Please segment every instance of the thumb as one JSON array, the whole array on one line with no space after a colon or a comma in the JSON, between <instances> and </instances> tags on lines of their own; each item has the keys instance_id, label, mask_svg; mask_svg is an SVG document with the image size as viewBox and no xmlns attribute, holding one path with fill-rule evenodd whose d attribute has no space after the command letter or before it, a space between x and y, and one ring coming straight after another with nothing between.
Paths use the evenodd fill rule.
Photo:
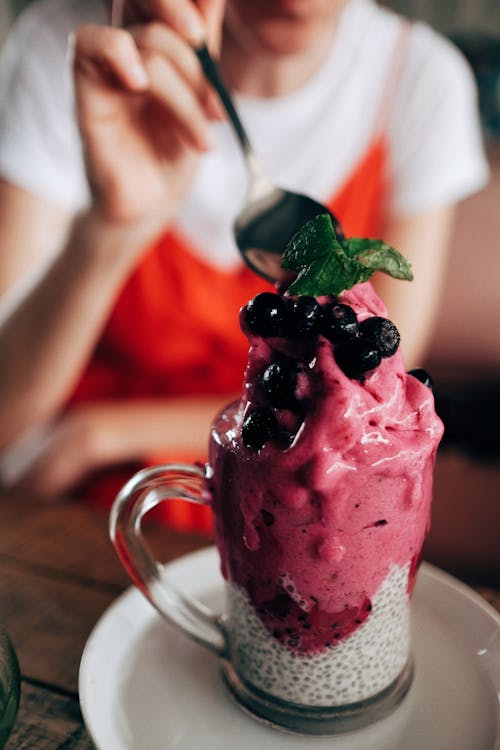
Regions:
<instances>
[{"instance_id":1,"label":"thumb","mask_svg":"<svg viewBox=\"0 0 500 750\"><path fill-rule=\"evenodd\" d=\"M218 56L221 44L222 28L223 21L226 4L226 0L196 0L196 4L205 20L207 31L207 44L212 54Z\"/></svg>"}]
</instances>

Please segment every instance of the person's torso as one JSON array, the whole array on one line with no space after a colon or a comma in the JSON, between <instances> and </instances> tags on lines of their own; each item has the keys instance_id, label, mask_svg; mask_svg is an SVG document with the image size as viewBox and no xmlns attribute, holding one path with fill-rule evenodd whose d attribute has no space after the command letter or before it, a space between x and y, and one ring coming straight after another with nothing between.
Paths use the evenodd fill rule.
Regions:
<instances>
[{"instance_id":1,"label":"person's torso","mask_svg":"<svg viewBox=\"0 0 500 750\"><path fill-rule=\"evenodd\" d=\"M228 123L215 124L216 147L201 159L195 180L175 223L153 249L149 250L121 293L92 362L74 395L79 399L96 397L200 393L227 393L240 389L248 345L238 327L238 309L250 298L268 285L243 266L232 234L233 221L244 200L247 183L244 162ZM361 80L366 76L365 44L373 23L379 19L378 8L366 0L352 0L342 17L337 41L323 66L305 86L288 96L266 100L237 96L237 105L259 158L272 179L284 187L308 194L331 207L348 235L375 236L380 232L388 186L387 151L381 109L402 24L396 16L383 17L386 41L378 58L369 95Z\"/></svg>"}]
</instances>

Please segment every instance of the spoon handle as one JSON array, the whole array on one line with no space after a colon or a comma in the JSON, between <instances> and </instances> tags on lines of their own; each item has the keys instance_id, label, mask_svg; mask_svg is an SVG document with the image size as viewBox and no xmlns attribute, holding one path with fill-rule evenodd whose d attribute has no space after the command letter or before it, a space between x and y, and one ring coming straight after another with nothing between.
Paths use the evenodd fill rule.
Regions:
<instances>
[{"instance_id":1,"label":"spoon handle","mask_svg":"<svg viewBox=\"0 0 500 750\"><path fill-rule=\"evenodd\" d=\"M201 65L205 75L217 92L226 110L245 155L250 156L252 149L249 140L237 113L230 95L225 85L222 80L218 67L207 48L206 44L196 47L195 52Z\"/></svg>"}]
</instances>

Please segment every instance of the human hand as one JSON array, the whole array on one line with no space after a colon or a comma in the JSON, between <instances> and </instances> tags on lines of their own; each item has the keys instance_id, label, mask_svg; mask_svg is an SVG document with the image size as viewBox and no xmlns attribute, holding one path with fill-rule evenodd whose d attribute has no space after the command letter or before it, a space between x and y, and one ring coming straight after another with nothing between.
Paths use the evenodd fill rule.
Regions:
<instances>
[{"instance_id":1,"label":"human hand","mask_svg":"<svg viewBox=\"0 0 500 750\"><path fill-rule=\"evenodd\" d=\"M143 462L146 457L181 454L203 456L206 452L206 439L214 417L224 405L234 400L236 393L213 396L182 397L167 399L151 399L99 401L76 407L51 424L37 428L23 437L0 456L0 483L10 489L18 488L41 497L53 498L66 493L89 474L105 467L132 462Z\"/></svg>"},{"instance_id":2,"label":"human hand","mask_svg":"<svg viewBox=\"0 0 500 750\"><path fill-rule=\"evenodd\" d=\"M210 148L209 123L223 116L217 96L206 81L196 56L188 42L171 27L154 22L127 30L85 25L77 32L75 50L75 84L79 124L84 144L89 179L93 189L95 205L106 221L123 224L144 222L159 230L171 220L190 183L199 155Z\"/></svg>"},{"instance_id":3,"label":"human hand","mask_svg":"<svg viewBox=\"0 0 500 750\"><path fill-rule=\"evenodd\" d=\"M41 498L53 500L67 493L90 473L112 462L111 452L114 448L105 411L97 404L77 408L61 417L57 422L35 430L27 435L3 454L0 461L0 471L2 484L12 490L27 491Z\"/></svg>"},{"instance_id":4,"label":"human hand","mask_svg":"<svg viewBox=\"0 0 500 750\"><path fill-rule=\"evenodd\" d=\"M115 5L123 6L123 20L126 25L151 21L159 21L169 26L190 43L197 46L202 40L207 42L212 52L217 53L220 41L220 35L226 0L164 0L115 0Z\"/></svg>"}]
</instances>

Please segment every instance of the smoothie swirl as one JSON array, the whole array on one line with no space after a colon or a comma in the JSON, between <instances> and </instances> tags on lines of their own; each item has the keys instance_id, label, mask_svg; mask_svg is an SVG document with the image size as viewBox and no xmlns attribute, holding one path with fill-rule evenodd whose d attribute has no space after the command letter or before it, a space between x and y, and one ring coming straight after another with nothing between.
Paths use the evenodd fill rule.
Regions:
<instances>
[{"instance_id":1,"label":"smoothie swirl","mask_svg":"<svg viewBox=\"0 0 500 750\"><path fill-rule=\"evenodd\" d=\"M215 420L210 443L211 475L207 482L213 498L216 522L216 537L226 581L244 590L262 623L289 650L304 654L317 653L345 639L371 616L373 598L393 569L409 567L408 590L409 596L429 523L434 458L444 427L435 412L432 391L412 375L406 373L401 353L382 359L378 366L359 379L348 377L338 364L332 343L321 334L313 336L258 336L242 325L250 344L243 396ZM265 371L273 362L292 361L296 370L295 405L272 409L279 431L258 450L244 445L241 428L248 413L268 403L262 382ZM386 310L368 282L343 293L338 301L353 308L360 322L372 316L385 316Z\"/></svg>"}]
</instances>

